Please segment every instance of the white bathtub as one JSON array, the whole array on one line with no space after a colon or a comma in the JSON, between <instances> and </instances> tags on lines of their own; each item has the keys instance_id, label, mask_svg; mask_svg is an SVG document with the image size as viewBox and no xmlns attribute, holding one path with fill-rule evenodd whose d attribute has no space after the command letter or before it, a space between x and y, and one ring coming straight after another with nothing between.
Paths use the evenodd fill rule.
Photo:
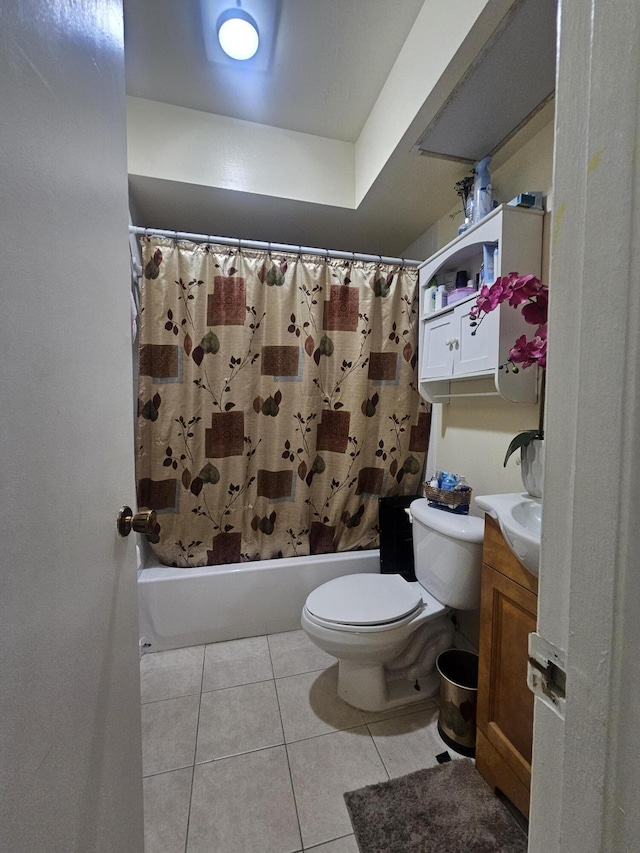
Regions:
<instances>
[{"instance_id":1,"label":"white bathtub","mask_svg":"<svg viewBox=\"0 0 640 853\"><path fill-rule=\"evenodd\" d=\"M356 573L380 571L379 550L369 550L251 562L191 569L176 569L160 565L153 557L147 559L138 575L139 620L141 648L145 653L299 629L302 608L309 593L320 584L339 576Z\"/></svg>"}]
</instances>

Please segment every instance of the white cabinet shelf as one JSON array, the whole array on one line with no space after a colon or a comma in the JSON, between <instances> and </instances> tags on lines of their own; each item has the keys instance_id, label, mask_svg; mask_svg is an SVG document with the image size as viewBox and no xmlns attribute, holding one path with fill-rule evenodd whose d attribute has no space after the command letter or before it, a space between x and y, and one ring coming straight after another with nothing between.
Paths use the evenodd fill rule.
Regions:
<instances>
[{"instance_id":1,"label":"white cabinet shelf","mask_svg":"<svg viewBox=\"0 0 640 853\"><path fill-rule=\"evenodd\" d=\"M457 271L464 269L473 277L482 265L484 244L498 244L496 277L513 271L540 276L543 216L541 211L501 205L422 264L419 271L420 291L419 387L421 395L431 402L446 402L450 397L498 395L515 402L535 402L537 398L537 377L535 367L516 373L499 368L507 362L509 350L519 336L534 331L524 321L520 312L505 303L486 315L474 332L469 315L478 295L472 295L433 313L426 313L426 294L430 282L436 274L440 283L454 280ZM456 381L463 380L492 378L495 390L487 392L456 391Z\"/></svg>"}]
</instances>

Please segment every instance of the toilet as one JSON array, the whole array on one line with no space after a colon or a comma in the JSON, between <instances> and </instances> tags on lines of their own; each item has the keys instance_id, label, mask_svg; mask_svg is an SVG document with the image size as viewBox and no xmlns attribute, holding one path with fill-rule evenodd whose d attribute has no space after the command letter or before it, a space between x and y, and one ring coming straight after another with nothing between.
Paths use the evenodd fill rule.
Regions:
<instances>
[{"instance_id":1,"label":"toilet","mask_svg":"<svg viewBox=\"0 0 640 853\"><path fill-rule=\"evenodd\" d=\"M430 507L426 499L416 499L407 510L412 520L414 562L417 582L406 581L400 574L361 573L340 577L322 584L307 596L301 618L302 628L315 645L338 659L338 694L347 703L362 710L379 711L431 698L437 694L440 681L434 664L439 653L452 647L454 632L451 610L473 610L479 608L484 520L468 515L459 515Z\"/></svg>"}]
</instances>

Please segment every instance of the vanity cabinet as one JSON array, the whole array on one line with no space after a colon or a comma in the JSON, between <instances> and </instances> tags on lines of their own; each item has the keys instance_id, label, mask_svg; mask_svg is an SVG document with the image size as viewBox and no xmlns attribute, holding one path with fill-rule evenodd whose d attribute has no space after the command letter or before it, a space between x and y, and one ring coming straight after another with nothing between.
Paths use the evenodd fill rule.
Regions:
<instances>
[{"instance_id":1,"label":"vanity cabinet","mask_svg":"<svg viewBox=\"0 0 640 853\"><path fill-rule=\"evenodd\" d=\"M434 312L428 312L427 299L429 285L435 275L439 284L453 285L457 271L465 270L473 279L483 263L485 245L493 260L493 247L498 247L494 272L495 278L513 271L540 276L541 263L543 215L541 211L501 205L426 261L419 270L420 304L419 383L420 393L431 402L445 402L452 396L469 396L479 392L455 389L456 380L488 378L493 380L494 389L488 394L499 395L515 402L535 402L537 398L536 370L530 370L508 373L499 367L507 362L509 350L519 335L533 331L524 321L520 312L507 305L501 305L485 316L479 326L472 328L469 315L477 297L476 293Z\"/></svg>"},{"instance_id":2,"label":"vanity cabinet","mask_svg":"<svg viewBox=\"0 0 640 853\"><path fill-rule=\"evenodd\" d=\"M536 630L537 616L537 578L528 572L512 553L502 535L498 525L490 516L485 515L480 623L479 668L477 711L476 765L478 770L492 788L498 789L528 818L529 813L534 697L527 685L528 635Z\"/></svg>"}]
</instances>

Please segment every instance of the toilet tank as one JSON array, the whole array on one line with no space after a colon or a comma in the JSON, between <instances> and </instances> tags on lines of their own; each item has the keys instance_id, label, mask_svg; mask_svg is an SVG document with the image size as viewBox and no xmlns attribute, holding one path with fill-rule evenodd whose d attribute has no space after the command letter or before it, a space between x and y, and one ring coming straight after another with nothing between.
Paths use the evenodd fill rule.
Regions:
<instances>
[{"instance_id":1,"label":"toilet tank","mask_svg":"<svg viewBox=\"0 0 640 853\"><path fill-rule=\"evenodd\" d=\"M480 592L484 523L482 519L468 515L461 515L430 507L427 499L418 499L411 504L412 528L415 570L417 581L441 603L455 609L466 610L478 609L480 605Z\"/></svg>"}]
</instances>

